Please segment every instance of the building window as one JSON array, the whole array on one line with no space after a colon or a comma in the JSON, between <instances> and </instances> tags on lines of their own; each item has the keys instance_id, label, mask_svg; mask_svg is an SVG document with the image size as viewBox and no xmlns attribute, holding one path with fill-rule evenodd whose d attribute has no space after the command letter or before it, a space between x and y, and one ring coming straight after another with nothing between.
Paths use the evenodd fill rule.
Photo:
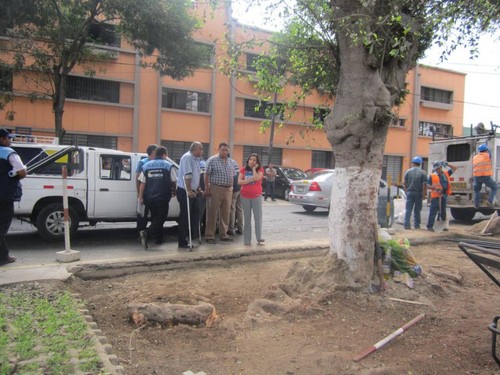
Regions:
<instances>
[{"instance_id":1,"label":"building window","mask_svg":"<svg viewBox=\"0 0 500 375\"><path fill-rule=\"evenodd\" d=\"M403 179L402 170L402 162L403 158L400 156L390 156L384 155L383 159L382 174L382 179L388 181L388 175L391 179L391 184L398 184L402 183Z\"/></svg>"},{"instance_id":2,"label":"building window","mask_svg":"<svg viewBox=\"0 0 500 375\"><path fill-rule=\"evenodd\" d=\"M213 45L201 43L196 42L196 46L201 50L202 57L201 58L201 66L206 68L211 67L213 66L214 49Z\"/></svg>"},{"instance_id":3,"label":"building window","mask_svg":"<svg viewBox=\"0 0 500 375\"><path fill-rule=\"evenodd\" d=\"M211 95L207 93L203 93L190 91L180 90L167 88L163 88L162 93L162 107L167 108L197 112L210 113L210 103Z\"/></svg>"},{"instance_id":4,"label":"building window","mask_svg":"<svg viewBox=\"0 0 500 375\"><path fill-rule=\"evenodd\" d=\"M117 137L109 136L90 135L82 134L73 134L65 133L60 144L69 145L84 146L106 148L113 149L117 149Z\"/></svg>"},{"instance_id":5,"label":"building window","mask_svg":"<svg viewBox=\"0 0 500 375\"><path fill-rule=\"evenodd\" d=\"M121 83L107 80L74 76L68 76L67 83L67 98L85 100L106 102L115 103L119 103L120 93L120 84Z\"/></svg>"},{"instance_id":6,"label":"building window","mask_svg":"<svg viewBox=\"0 0 500 375\"><path fill-rule=\"evenodd\" d=\"M255 146L243 146L243 160L240 166L244 166L248 158L253 152L258 154L263 165L267 165L271 162L272 164L277 165L281 165L282 161L282 149L280 148L273 147L272 157L270 162L269 160L269 147Z\"/></svg>"},{"instance_id":7,"label":"building window","mask_svg":"<svg viewBox=\"0 0 500 375\"><path fill-rule=\"evenodd\" d=\"M178 164L179 164L181 158L189 149L192 143L192 142L175 141L171 141L161 140L161 146L167 147L168 157L173 160ZM212 155L206 155L209 149L208 144L202 143L204 150L204 154L203 158L207 159Z\"/></svg>"},{"instance_id":8,"label":"building window","mask_svg":"<svg viewBox=\"0 0 500 375\"><path fill-rule=\"evenodd\" d=\"M330 109L328 108L321 108L319 107L314 109L313 119L313 123L316 124L324 124L326 118L330 113Z\"/></svg>"},{"instance_id":9,"label":"building window","mask_svg":"<svg viewBox=\"0 0 500 375\"><path fill-rule=\"evenodd\" d=\"M451 125L443 124L428 122L422 122L422 120L419 124L419 135L423 136L427 136L434 137L432 136L441 137L449 137L453 135L453 129Z\"/></svg>"},{"instance_id":10,"label":"building window","mask_svg":"<svg viewBox=\"0 0 500 375\"><path fill-rule=\"evenodd\" d=\"M311 168L329 168L329 169L334 167L333 160L333 152L329 151L321 151L313 150L312 153Z\"/></svg>"},{"instance_id":11,"label":"building window","mask_svg":"<svg viewBox=\"0 0 500 375\"><path fill-rule=\"evenodd\" d=\"M272 104L268 102L249 99L245 99L244 106L244 116L254 118L267 119L271 118ZM284 107L282 103L276 103L278 110L277 116L279 120L284 120Z\"/></svg>"},{"instance_id":12,"label":"building window","mask_svg":"<svg viewBox=\"0 0 500 375\"><path fill-rule=\"evenodd\" d=\"M0 67L0 92L12 92L13 90L13 74L12 70L8 68Z\"/></svg>"},{"instance_id":13,"label":"building window","mask_svg":"<svg viewBox=\"0 0 500 375\"><path fill-rule=\"evenodd\" d=\"M404 128L406 124L406 119L398 118L393 118L390 124L391 127L399 127Z\"/></svg>"},{"instance_id":14,"label":"building window","mask_svg":"<svg viewBox=\"0 0 500 375\"><path fill-rule=\"evenodd\" d=\"M257 61L259 57L259 55L250 53L247 53L246 56L246 70L249 71L256 72L256 68L255 64Z\"/></svg>"},{"instance_id":15,"label":"building window","mask_svg":"<svg viewBox=\"0 0 500 375\"><path fill-rule=\"evenodd\" d=\"M426 87L422 86L421 89L421 99L425 101L438 102L436 103L452 104L453 92L449 91Z\"/></svg>"},{"instance_id":16,"label":"building window","mask_svg":"<svg viewBox=\"0 0 500 375\"><path fill-rule=\"evenodd\" d=\"M91 23L89 31L89 36L92 42L95 42L95 44L107 45L109 46L120 47L121 43L119 35L116 31L116 29L114 25L103 23Z\"/></svg>"}]
</instances>

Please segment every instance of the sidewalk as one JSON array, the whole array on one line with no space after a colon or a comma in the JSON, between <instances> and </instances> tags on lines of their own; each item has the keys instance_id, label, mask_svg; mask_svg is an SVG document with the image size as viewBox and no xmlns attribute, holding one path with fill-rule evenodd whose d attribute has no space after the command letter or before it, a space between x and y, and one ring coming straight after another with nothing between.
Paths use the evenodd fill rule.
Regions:
<instances>
[{"instance_id":1,"label":"sidewalk","mask_svg":"<svg viewBox=\"0 0 500 375\"><path fill-rule=\"evenodd\" d=\"M322 256L329 250L329 242L327 238L290 242L286 241L258 246L247 247L240 244L209 245L204 243L195 247L192 251L182 250L166 255L154 256L154 252L145 250L147 257L141 260L126 257L108 260L87 262L80 261L69 263L50 263L41 265L19 266L14 263L0 267L0 285L43 280L60 280L64 281L74 276L84 279L99 279L118 276L138 272L156 271L177 268L192 262L199 262L228 261L253 257L267 257L271 258L297 256ZM433 233L423 230L395 230L393 238L407 238L412 245L417 245L456 236L453 230L449 232Z\"/></svg>"}]
</instances>

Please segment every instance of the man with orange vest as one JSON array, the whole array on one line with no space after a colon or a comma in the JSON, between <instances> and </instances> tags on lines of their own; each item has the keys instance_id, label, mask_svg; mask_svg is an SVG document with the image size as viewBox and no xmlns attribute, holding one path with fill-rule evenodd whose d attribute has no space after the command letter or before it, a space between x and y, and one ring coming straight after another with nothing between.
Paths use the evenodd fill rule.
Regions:
<instances>
[{"instance_id":1,"label":"man with orange vest","mask_svg":"<svg viewBox=\"0 0 500 375\"><path fill-rule=\"evenodd\" d=\"M446 217L447 197L452 195L450 177L457 168L456 166L440 161L435 161L433 164L433 172L428 179L428 187L431 191L431 198L430 211L427 226L428 231L433 231L434 224L437 214L439 214L442 221L446 222ZM449 167L448 171L442 170L446 167ZM446 227L444 230L448 230Z\"/></svg>"},{"instance_id":2,"label":"man with orange vest","mask_svg":"<svg viewBox=\"0 0 500 375\"><path fill-rule=\"evenodd\" d=\"M476 209L479 208L480 200L480 193L483 184L490 188L489 196L487 201L488 205L493 206L493 203L496 196L497 189L497 185L492 176L493 174L491 158L487 144L481 144L478 148L479 153L474 156L473 161L474 192L474 205Z\"/></svg>"}]
</instances>

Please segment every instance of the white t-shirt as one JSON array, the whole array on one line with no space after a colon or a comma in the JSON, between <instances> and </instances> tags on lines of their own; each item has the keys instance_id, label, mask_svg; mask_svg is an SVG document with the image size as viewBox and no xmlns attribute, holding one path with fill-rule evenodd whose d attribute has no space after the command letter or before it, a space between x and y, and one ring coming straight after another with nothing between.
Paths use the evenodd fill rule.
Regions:
<instances>
[{"instance_id":1,"label":"white t-shirt","mask_svg":"<svg viewBox=\"0 0 500 375\"><path fill-rule=\"evenodd\" d=\"M16 172L23 170L26 170L27 168L23 163L21 159L18 154L14 153L12 153L9 157L8 159L10 163L13 167L13 171Z\"/></svg>"}]
</instances>

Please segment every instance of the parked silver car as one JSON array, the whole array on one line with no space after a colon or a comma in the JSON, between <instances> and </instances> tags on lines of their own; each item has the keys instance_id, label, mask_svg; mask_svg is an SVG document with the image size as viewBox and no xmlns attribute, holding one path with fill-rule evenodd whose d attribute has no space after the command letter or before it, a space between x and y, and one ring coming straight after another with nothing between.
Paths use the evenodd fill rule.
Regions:
<instances>
[{"instance_id":1,"label":"parked silver car","mask_svg":"<svg viewBox=\"0 0 500 375\"><path fill-rule=\"evenodd\" d=\"M318 174L312 179L306 179L292 182L291 185L289 197L289 202L295 204L300 205L308 212L313 212L317 207L329 209L330 205L331 193L335 174L335 170L329 170L326 172ZM387 182L383 180L380 180L379 206L385 211L387 196ZM398 196L406 200L406 195L403 189L391 186L391 197L395 198Z\"/></svg>"}]
</instances>

